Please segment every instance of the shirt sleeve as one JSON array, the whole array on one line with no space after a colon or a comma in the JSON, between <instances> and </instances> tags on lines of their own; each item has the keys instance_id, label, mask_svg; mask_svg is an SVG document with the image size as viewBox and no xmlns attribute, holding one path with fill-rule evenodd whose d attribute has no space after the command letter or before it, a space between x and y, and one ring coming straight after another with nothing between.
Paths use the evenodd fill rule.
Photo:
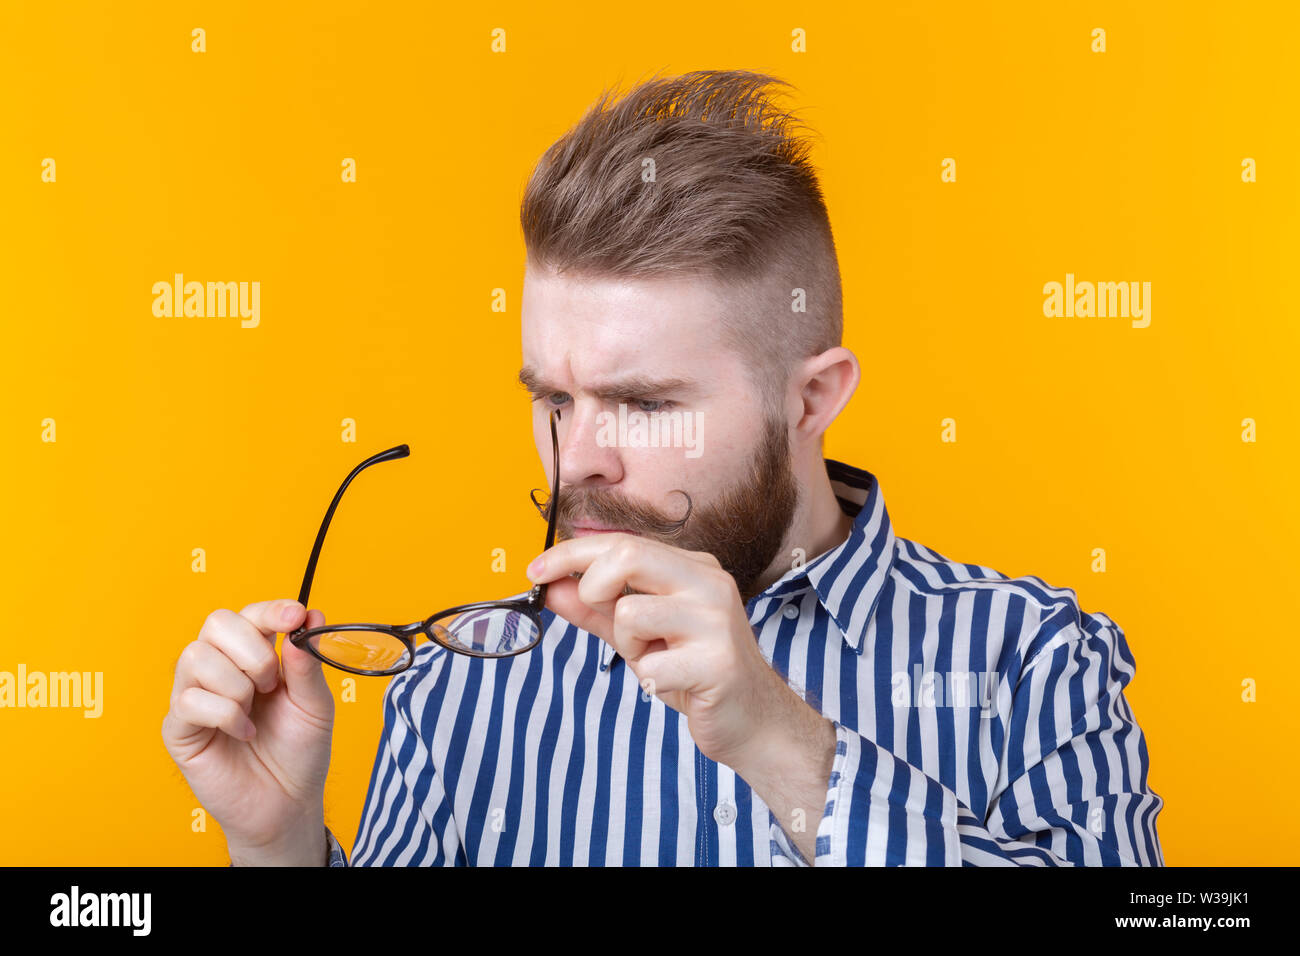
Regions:
<instances>
[{"instance_id":1,"label":"shirt sleeve","mask_svg":"<svg viewBox=\"0 0 1300 956\"><path fill-rule=\"evenodd\" d=\"M837 741L823 815L817 826L815 866L876 865L1164 866L1154 823L1164 801L1147 786L1148 756L1144 737L1122 693L1134 674L1134 662L1120 628L1102 614L1083 614L1083 626L1072 622L1033 642L1034 649L1017 680L1011 680L1010 706L986 718L1000 721L993 738L1003 740L1001 765L983 820L950 789L891 752L835 721ZM773 817L770 822L774 865L808 866Z\"/></svg>"},{"instance_id":2,"label":"shirt sleeve","mask_svg":"<svg viewBox=\"0 0 1300 956\"><path fill-rule=\"evenodd\" d=\"M394 678L385 694L383 729L353 850L351 866L441 866L466 865L466 861L441 779L425 739L411 713L412 692L423 681L433 679L428 668L416 665Z\"/></svg>"},{"instance_id":3,"label":"shirt sleeve","mask_svg":"<svg viewBox=\"0 0 1300 956\"><path fill-rule=\"evenodd\" d=\"M349 865L346 855L338 841L327 827L326 832L328 844L328 861L327 866L332 867L345 867Z\"/></svg>"}]
</instances>

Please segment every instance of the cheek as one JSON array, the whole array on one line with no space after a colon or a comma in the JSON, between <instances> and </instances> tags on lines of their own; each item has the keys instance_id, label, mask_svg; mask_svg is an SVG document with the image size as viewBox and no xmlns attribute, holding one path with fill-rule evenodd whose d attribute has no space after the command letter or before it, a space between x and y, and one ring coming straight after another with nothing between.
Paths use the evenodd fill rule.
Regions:
<instances>
[{"instance_id":1,"label":"cheek","mask_svg":"<svg viewBox=\"0 0 1300 956\"><path fill-rule=\"evenodd\" d=\"M624 447L619 451L624 465L624 490L630 495L665 506L681 498L670 493L675 489L684 489L698 500L708 501L745 479L763 425L749 409L733 408L696 413L694 421L684 422L680 430L659 431L660 447Z\"/></svg>"},{"instance_id":2,"label":"cheek","mask_svg":"<svg viewBox=\"0 0 1300 956\"><path fill-rule=\"evenodd\" d=\"M684 461L681 448L622 448L620 453L623 469L620 491L639 500L660 506L664 504L671 490L677 488L689 488L700 480L700 476L687 466L695 463Z\"/></svg>"},{"instance_id":3,"label":"cheek","mask_svg":"<svg viewBox=\"0 0 1300 956\"><path fill-rule=\"evenodd\" d=\"M714 449L706 445L704 454L694 458L686 457L683 448L671 448L624 450L625 471L623 484L625 493L676 515L684 499L673 491L684 490L697 502L712 500L725 484L725 475Z\"/></svg>"}]
</instances>

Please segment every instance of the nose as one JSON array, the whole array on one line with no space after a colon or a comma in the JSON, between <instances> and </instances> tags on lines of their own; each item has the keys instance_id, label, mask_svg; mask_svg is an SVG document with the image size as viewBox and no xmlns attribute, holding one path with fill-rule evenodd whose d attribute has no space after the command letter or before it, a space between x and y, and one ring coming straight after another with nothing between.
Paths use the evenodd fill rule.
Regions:
<instances>
[{"instance_id":1,"label":"nose","mask_svg":"<svg viewBox=\"0 0 1300 956\"><path fill-rule=\"evenodd\" d=\"M558 433L560 444L560 469L562 482L567 485L604 486L614 484L622 480L622 464L619 448L612 442L602 442L602 430L606 435L615 433L613 428L602 428L601 409L597 403L580 403L575 400L568 410L569 414L562 417Z\"/></svg>"}]
</instances>

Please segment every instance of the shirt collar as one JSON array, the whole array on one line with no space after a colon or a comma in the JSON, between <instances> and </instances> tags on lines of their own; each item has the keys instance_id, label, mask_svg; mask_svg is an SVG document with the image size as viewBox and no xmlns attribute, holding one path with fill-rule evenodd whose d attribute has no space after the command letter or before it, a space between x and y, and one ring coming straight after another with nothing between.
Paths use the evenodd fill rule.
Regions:
<instances>
[{"instance_id":1,"label":"shirt collar","mask_svg":"<svg viewBox=\"0 0 1300 956\"><path fill-rule=\"evenodd\" d=\"M878 481L873 474L832 459L824 459L831 485L843 511L854 518L848 537L834 548L789 572L753 600L778 597L812 586L822 605L835 621L846 644L861 655L865 649L863 634L876 608L895 557L896 540Z\"/></svg>"},{"instance_id":2,"label":"shirt collar","mask_svg":"<svg viewBox=\"0 0 1300 956\"><path fill-rule=\"evenodd\" d=\"M802 565L792 569L749 602L750 613L759 601L773 610L782 603L779 598L812 587L824 608L835 621L847 645L861 656L867 643L863 640L867 624L874 613L895 558L896 540L878 481L873 474L832 459L825 459L826 469L834 493L843 511L854 518L848 537L838 545ZM613 648L601 641L600 670L606 670L613 656Z\"/></svg>"}]
</instances>

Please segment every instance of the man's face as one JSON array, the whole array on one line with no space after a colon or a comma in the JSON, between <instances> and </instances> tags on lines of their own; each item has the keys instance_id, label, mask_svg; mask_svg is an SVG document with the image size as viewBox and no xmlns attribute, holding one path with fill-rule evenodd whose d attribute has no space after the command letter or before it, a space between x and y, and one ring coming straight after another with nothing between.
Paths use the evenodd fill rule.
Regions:
<instances>
[{"instance_id":1,"label":"man's face","mask_svg":"<svg viewBox=\"0 0 1300 956\"><path fill-rule=\"evenodd\" d=\"M523 375L533 395L533 435L550 481L549 411L558 408L561 480L558 529L561 539L618 530L641 534L688 550L709 551L735 577L742 596L751 597L754 582L777 556L797 505L797 484L791 468L785 420L767 419L762 400L746 373L744 358L724 343L721 320L726 306L716 286L704 279L587 279L546 273L530 266L524 280L522 314Z\"/></svg>"}]
</instances>

